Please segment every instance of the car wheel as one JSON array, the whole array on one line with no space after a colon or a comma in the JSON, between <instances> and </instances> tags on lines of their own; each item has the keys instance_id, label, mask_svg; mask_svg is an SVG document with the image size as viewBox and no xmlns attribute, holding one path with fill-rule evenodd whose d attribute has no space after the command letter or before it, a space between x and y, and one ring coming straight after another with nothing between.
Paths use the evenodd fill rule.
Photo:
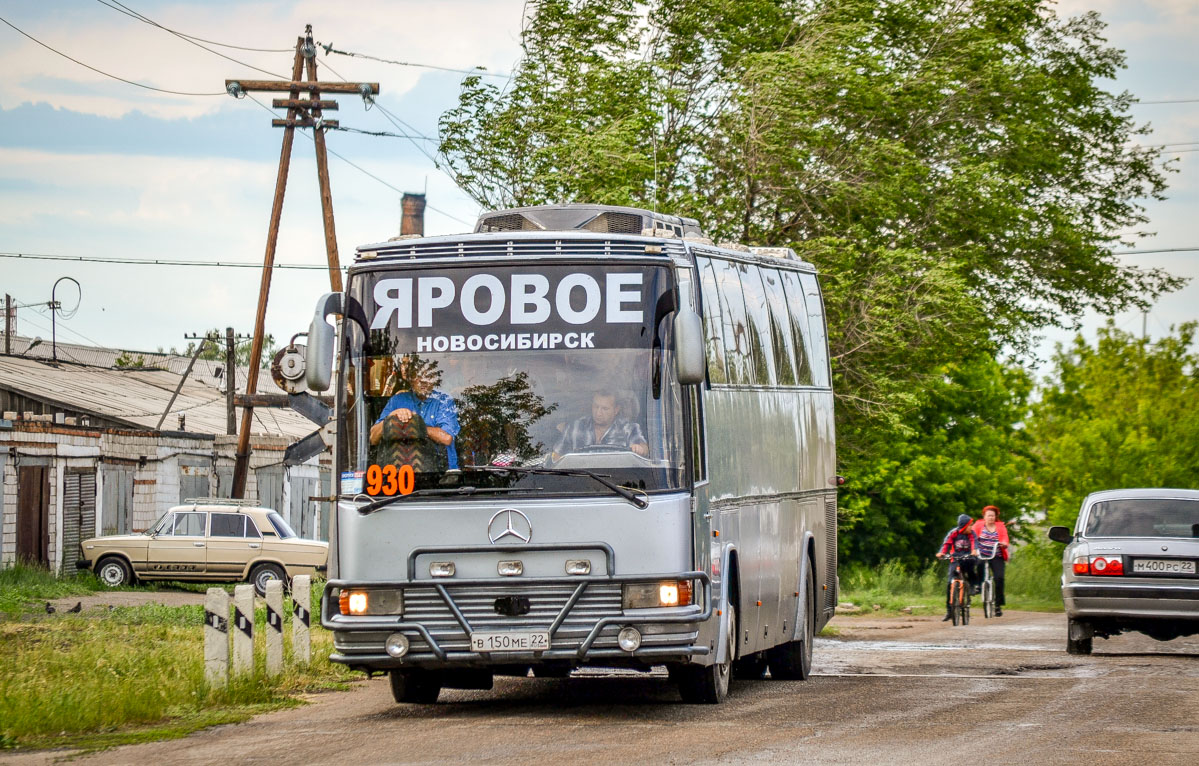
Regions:
<instances>
[{"instance_id":1,"label":"car wheel","mask_svg":"<svg viewBox=\"0 0 1199 766\"><path fill-rule=\"evenodd\" d=\"M285 572L276 564L267 563L259 565L253 569L250 576L250 580L254 586L256 593L261 597L265 597L267 583L274 581L282 581L285 588L287 584Z\"/></svg>"},{"instance_id":2,"label":"car wheel","mask_svg":"<svg viewBox=\"0 0 1199 766\"><path fill-rule=\"evenodd\" d=\"M100 561L95 570L97 576L104 585L111 588L119 587L131 584L132 580L132 573L128 564L122 559L118 557L108 557Z\"/></svg>"},{"instance_id":3,"label":"car wheel","mask_svg":"<svg viewBox=\"0 0 1199 766\"><path fill-rule=\"evenodd\" d=\"M391 690L396 703L432 704L436 702L441 690L441 680L438 675L427 670L413 669L393 670L389 673Z\"/></svg>"},{"instance_id":4,"label":"car wheel","mask_svg":"<svg viewBox=\"0 0 1199 766\"><path fill-rule=\"evenodd\" d=\"M1091 628L1088 624L1068 618L1067 629L1068 627L1066 650L1069 655L1091 655L1093 646L1093 636Z\"/></svg>"}]
</instances>

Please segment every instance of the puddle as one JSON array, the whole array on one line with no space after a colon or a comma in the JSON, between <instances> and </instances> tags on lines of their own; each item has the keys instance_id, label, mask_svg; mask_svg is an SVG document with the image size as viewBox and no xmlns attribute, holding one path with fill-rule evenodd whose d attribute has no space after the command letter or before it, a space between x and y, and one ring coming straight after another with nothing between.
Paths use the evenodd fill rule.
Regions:
<instances>
[{"instance_id":1,"label":"puddle","mask_svg":"<svg viewBox=\"0 0 1199 766\"><path fill-rule=\"evenodd\" d=\"M991 642L941 643L921 643L906 641L868 640L845 640L817 638L813 649L831 651L846 651L915 652L993 650L1032 651L1049 651L1051 647L1040 645L995 643Z\"/></svg>"}]
</instances>

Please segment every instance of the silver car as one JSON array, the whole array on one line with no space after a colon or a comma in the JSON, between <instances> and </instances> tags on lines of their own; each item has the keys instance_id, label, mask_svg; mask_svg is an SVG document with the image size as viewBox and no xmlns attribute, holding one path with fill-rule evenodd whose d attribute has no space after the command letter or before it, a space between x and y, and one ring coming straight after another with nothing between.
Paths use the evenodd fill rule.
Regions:
<instances>
[{"instance_id":1,"label":"silver car","mask_svg":"<svg viewBox=\"0 0 1199 766\"><path fill-rule=\"evenodd\" d=\"M1199 491L1176 489L1123 489L1093 493L1084 500L1073 535L1068 527L1051 527L1047 533L1052 540L1067 544L1063 558L1062 593L1068 620L1067 653L1091 654L1093 637L1107 638L1128 631L1138 631L1162 642L1199 632Z\"/></svg>"}]
</instances>

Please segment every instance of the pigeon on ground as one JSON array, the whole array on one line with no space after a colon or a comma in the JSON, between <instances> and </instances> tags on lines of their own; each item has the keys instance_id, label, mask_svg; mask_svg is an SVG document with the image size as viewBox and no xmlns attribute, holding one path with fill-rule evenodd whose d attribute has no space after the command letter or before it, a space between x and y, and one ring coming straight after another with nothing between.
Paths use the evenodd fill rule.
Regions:
<instances>
[{"instance_id":1,"label":"pigeon on ground","mask_svg":"<svg viewBox=\"0 0 1199 766\"><path fill-rule=\"evenodd\" d=\"M82 605L80 600L74 607L67 610L70 613L77 613L81 612Z\"/></svg>"},{"instance_id":2,"label":"pigeon on ground","mask_svg":"<svg viewBox=\"0 0 1199 766\"><path fill-rule=\"evenodd\" d=\"M45 607L45 612L48 614L52 614L56 612L56 608L50 602L46 602Z\"/></svg>"}]
</instances>

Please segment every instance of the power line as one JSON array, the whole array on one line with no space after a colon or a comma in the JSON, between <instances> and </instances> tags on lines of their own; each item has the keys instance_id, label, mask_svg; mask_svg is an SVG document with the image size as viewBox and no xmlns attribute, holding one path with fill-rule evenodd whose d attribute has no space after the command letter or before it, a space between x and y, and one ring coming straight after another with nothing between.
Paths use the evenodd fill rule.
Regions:
<instances>
[{"instance_id":1,"label":"power line","mask_svg":"<svg viewBox=\"0 0 1199 766\"><path fill-rule=\"evenodd\" d=\"M326 147L326 151L366 175L403 196L405 192L376 175L368 171L329 147ZM434 163L435 168L441 169L435 159L417 143L415 139L420 139L432 141L437 140L422 135L410 126L406 126L412 134L397 134L397 137L402 137L407 139L420 151ZM472 222L464 220L448 212L426 203L426 209L437 213L465 226L473 226ZM371 98L368 103L379 107L380 111L398 128L398 124L387 115L391 113ZM266 111L274 115L274 111L253 97L246 94L249 99ZM343 81L348 82L346 78L326 64L327 68ZM312 136L304 129L299 131L310 140L314 140Z\"/></svg>"},{"instance_id":2,"label":"power line","mask_svg":"<svg viewBox=\"0 0 1199 766\"><path fill-rule=\"evenodd\" d=\"M96 0L103 5L131 17L167 32L194 46L227 60L249 68L259 72L283 79L288 79L282 75L263 69L213 50L183 34L163 26L127 6L122 5L118 0Z\"/></svg>"},{"instance_id":3,"label":"power line","mask_svg":"<svg viewBox=\"0 0 1199 766\"><path fill-rule=\"evenodd\" d=\"M1139 101L1134 101L1133 105L1152 105L1175 104L1199 103L1199 98L1190 98L1186 99L1175 99L1161 100Z\"/></svg>"},{"instance_id":4,"label":"power line","mask_svg":"<svg viewBox=\"0 0 1199 766\"><path fill-rule=\"evenodd\" d=\"M150 86L120 77L98 69L68 55L31 36L2 17L0 17L0 21L28 39L58 55L101 75L138 87L153 91L182 96L224 96L228 94L224 91L216 92L184 92Z\"/></svg>"},{"instance_id":5,"label":"power line","mask_svg":"<svg viewBox=\"0 0 1199 766\"><path fill-rule=\"evenodd\" d=\"M159 259L112 258L97 256L72 256L52 254L9 252L0 252L0 258L36 260L137 265L218 267L227 268L263 268L263 264L244 262L232 262ZM274 263L272 269L315 270L328 271L328 265L296 264L286 264Z\"/></svg>"},{"instance_id":6,"label":"power line","mask_svg":"<svg viewBox=\"0 0 1199 766\"><path fill-rule=\"evenodd\" d=\"M337 54L349 57L361 58L395 65L436 70L457 73L494 77L508 78L512 75L489 72L482 68L464 69L387 59L361 53L344 51L333 48L332 44L325 44L318 42L317 44L325 50L327 56L331 54Z\"/></svg>"},{"instance_id":7,"label":"power line","mask_svg":"<svg viewBox=\"0 0 1199 766\"><path fill-rule=\"evenodd\" d=\"M326 125L325 129L379 137L387 137L402 138L412 140L436 141L437 139L421 135L412 135L396 133L385 131L371 131L345 126L332 126Z\"/></svg>"},{"instance_id":8,"label":"power line","mask_svg":"<svg viewBox=\"0 0 1199 766\"><path fill-rule=\"evenodd\" d=\"M290 48L278 49L269 49L241 46L213 41L187 34L168 28L149 19L143 15L114 0L115 6L104 0L96 0L113 10L150 25L158 27L184 38L227 48L252 52L279 53L291 53L294 49Z\"/></svg>"},{"instance_id":9,"label":"power line","mask_svg":"<svg viewBox=\"0 0 1199 766\"><path fill-rule=\"evenodd\" d=\"M1112 255L1131 255L1154 254L1178 252L1199 252L1199 247L1185 247L1183 248L1175 248L1153 249L1139 250L1113 251Z\"/></svg>"}]
</instances>

